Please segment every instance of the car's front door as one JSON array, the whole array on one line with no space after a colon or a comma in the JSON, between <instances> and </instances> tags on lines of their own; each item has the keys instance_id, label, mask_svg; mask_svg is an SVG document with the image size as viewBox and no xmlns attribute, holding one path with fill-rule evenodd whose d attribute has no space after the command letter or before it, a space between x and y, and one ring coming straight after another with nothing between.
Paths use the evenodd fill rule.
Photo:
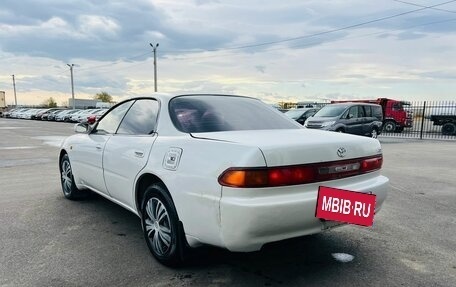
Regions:
<instances>
[{"instance_id":1,"label":"car's front door","mask_svg":"<svg viewBox=\"0 0 456 287\"><path fill-rule=\"evenodd\" d=\"M348 111L347 117L345 122L346 128L346 132L352 134L361 134L362 132L362 127L361 120L358 116L358 106L356 105L357 106L352 106Z\"/></svg>"},{"instance_id":2,"label":"car's front door","mask_svg":"<svg viewBox=\"0 0 456 287\"><path fill-rule=\"evenodd\" d=\"M107 194L107 191L103 176L103 151L107 142L116 131L122 119L132 104L132 101L128 101L116 107L103 117L91 133L87 135L87 139L76 148L80 165L78 167L78 174L82 184L101 193Z\"/></svg>"},{"instance_id":3,"label":"car's front door","mask_svg":"<svg viewBox=\"0 0 456 287\"><path fill-rule=\"evenodd\" d=\"M134 184L136 177L147 163L152 146L157 136L155 132L159 105L157 101L152 99L138 99L131 107L123 119L117 131L107 142L104 150L103 159L103 164L105 183L110 195L115 199L129 207L135 210Z\"/></svg>"}]
</instances>

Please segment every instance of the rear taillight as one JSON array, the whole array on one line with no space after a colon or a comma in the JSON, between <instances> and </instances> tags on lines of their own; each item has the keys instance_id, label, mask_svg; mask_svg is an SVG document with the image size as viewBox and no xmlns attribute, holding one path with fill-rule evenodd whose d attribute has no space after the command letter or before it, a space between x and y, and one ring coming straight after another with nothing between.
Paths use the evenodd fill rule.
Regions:
<instances>
[{"instance_id":1,"label":"rear taillight","mask_svg":"<svg viewBox=\"0 0 456 287\"><path fill-rule=\"evenodd\" d=\"M222 186L245 188L268 187L292 185L304 184L343 178L368 173L380 169L383 161L382 155L378 156L340 161L310 164L290 166L286 166L266 168L230 168L221 174L218 180Z\"/></svg>"}]
</instances>

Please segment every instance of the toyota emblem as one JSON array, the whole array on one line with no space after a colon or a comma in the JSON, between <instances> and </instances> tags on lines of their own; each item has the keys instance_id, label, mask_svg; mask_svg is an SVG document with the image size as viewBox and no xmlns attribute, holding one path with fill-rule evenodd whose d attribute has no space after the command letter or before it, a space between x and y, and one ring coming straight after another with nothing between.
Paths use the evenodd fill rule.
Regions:
<instances>
[{"instance_id":1,"label":"toyota emblem","mask_svg":"<svg viewBox=\"0 0 456 287\"><path fill-rule=\"evenodd\" d=\"M338 147L337 154L338 156L342 158L343 157L345 157L346 149L342 147L340 147L339 149Z\"/></svg>"}]
</instances>

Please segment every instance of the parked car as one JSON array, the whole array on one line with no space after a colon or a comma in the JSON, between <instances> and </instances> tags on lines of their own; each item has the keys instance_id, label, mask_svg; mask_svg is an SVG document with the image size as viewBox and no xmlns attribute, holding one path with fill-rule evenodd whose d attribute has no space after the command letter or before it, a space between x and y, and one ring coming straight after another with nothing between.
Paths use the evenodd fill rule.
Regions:
<instances>
[{"instance_id":1,"label":"parked car","mask_svg":"<svg viewBox=\"0 0 456 287\"><path fill-rule=\"evenodd\" d=\"M20 116L21 114L26 112L26 111L30 109L26 108L17 108L19 109L15 109L10 115L11 118L20 118Z\"/></svg>"},{"instance_id":2,"label":"parked car","mask_svg":"<svg viewBox=\"0 0 456 287\"><path fill-rule=\"evenodd\" d=\"M89 114L86 118L86 119L81 120L81 123L84 123L93 124L101 118L108 110L109 109L101 109Z\"/></svg>"},{"instance_id":3,"label":"parked car","mask_svg":"<svg viewBox=\"0 0 456 287\"><path fill-rule=\"evenodd\" d=\"M62 113L63 112L68 110L65 109L61 109L57 110L51 111L47 117L47 120L50 121L55 121L58 114Z\"/></svg>"},{"instance_id":4,"label":"parked car","mask_svg":"<svg viewBox=\"0 0 456 287\"><path fill-rule=\"evenodd\" d=\"M79 111L78 109L72 109L70 110L66 110L56 115L55 120L58 121L68 121L67 118L71 117L71 115Z\"/></svg>"},{"instance_id":5,"label":"parked car","mask_svg":"<svg viewBox=\"0 0 456 287\"><path fill-rule=\"evenodd\" d=\"M16 108L3 112L3 117L7 118L11 118L11 114L14 113L17 109Z\"/></svg>"},{"instance_id":6,"label":"parked car","mask_svg":"<svg viewBox=\"0 0 456 287\"><path fill-rule=\"evenodd\" d=\"M285 115L301 124L301 125L305 125L304 124L308 117L309 118L315 115L315 113L319 110L312 108L295 108L297 109L292 109L285 112Z\"/></svg>"},{"instance_id":7,"label":"parked car","mask_svg":"<svg viewBox=\"0 0 456 287\"><path fill-rule=\"evenodd\" d=\"M38 112L39 112L39 109L27 109L26 111L22 111L18 116L18 118L23 119L32 119L33 116Z\"/></svg>"},{"instance_id":8,"label":"parked car","mask_svg":"<svg viewBox=\"0 0 456 287\"><path fill-rule=\"evenodd\" d=\"M353 102L378 104L382 107L383 123L383 130L386 132L396 132L400 133L406 128L411 128L413 125L413 112L410 108L410 103L387 98L379 98L375 100L361 100L331 101L331 103L340 103Z\"/></svg>"},{"instance_id":9,"label":"parked car","mask_svg":"<svg viewBox=\"0 0 456 287\"><path fill-rule=\"evenodd\" d=\"M91 111L89 110L80 110L70 115L68 119L69 122L77 123L81 117Z\"/></svg>"},{"instance_id":10,"label":"parked car","mask_svg":"<svg viewBox=\"0 0 456 287\"><path fill-rule=\"evenodd\" d=\"M341 223L316 218L315 213L319 186L327 186L376 195L376 204L371 210L378 213L387 194L388 179L380 174L383 159L379 141L371 138L306 129L254 98L220 95L188 95L178 96L157 94L152 97L133 98L114 105L95 125L75 124L76 134L65 139L60 149L59 162L63 195L69 199L81 199L83 189L90 189L139 216L148 248L158 261L168 265L180 264L185 258L187 248L207 244L241 252L256 251L267 243L320 232Z\"/></svg>"},{"instance_id":11,"label":"parked car","mask_svg":"<svg viewBox=\"0 0 456 287\"><path fill-rule=\"evenodd\" d=\"M90 109L86 110L83 110L85 111L77 115L72 117L72 120L76 122L82 123L87 121L87 117L97 112L99 110L97 109Z\"/></svg>"},{"instance_id":12,"label":"parked car","mask_svg":"<svg viewBox=\"0 0 456 287\"><path fill-rule=\"evenodd\" d=\"M48 117L51 113L62 110L59 108L49 108L51 109L47 109L43 114L42 112L40 119L43 120L48 120Z\"/></svg>"},{"instance_id":13,"label":"parked car","mask_svg":"<svg viewBox=\"0 0 456 287\"><path fill-rule=\"evenodd\" d=\"M50 109L46 108L45 109L41 109L39 110L31 116L31 119L36 120L41 120L41 116Z\"/></svg>"},{"instance_id":14,"label":"parked car","mask_svg":"<svg viewBox=\"0 0 456 287\"><path fill-rule=\"evenodd\" d=\"M310 129L320 129L358 135L370 136L376 138L381 133L383 116L382 115L382 107L376 104L358 103L353 103L345 103L331 104L327 105L320 110L311 118L307 119L304 126Z\"/></svg>"},{"instance_id":15,"label":"parked car","mask_svg":"<svg viewBox=\"0 0 456 287\"><path fill-rule=\"evenodd\" d=\"M442 127L441 130L442 135L446 135L450 136L452 135L456 135L456 113L452 114L454 115L449 114L445 115L432 115L431 114L430 119L433 123L433 125Z\"/></svg>"}]
</instances>

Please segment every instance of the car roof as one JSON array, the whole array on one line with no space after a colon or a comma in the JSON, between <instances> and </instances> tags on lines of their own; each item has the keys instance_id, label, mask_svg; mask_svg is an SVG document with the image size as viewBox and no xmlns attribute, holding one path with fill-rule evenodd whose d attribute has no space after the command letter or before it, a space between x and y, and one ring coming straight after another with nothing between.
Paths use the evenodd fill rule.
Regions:
<instances>
[{"instance_id":1,"label":"car roof","mask_svg":"<svg viewBox=\"0 0 456 287\"><path fill-rule=\"evenodd\" d=\"M218 96L233 97L248 98L256 100L260 100L258 99L253 97L236 95L230 94L219 94L203 93L185 94L181 94L161 93L154 93L148 96L139 96L127 98L119 102L111 108L118 106L120 104L130 100L145 99L154 99L158 100L161 104L166 104L170 101L175 98L181 97L192 96Z\"/></svg>"},{"instance_id":2,"label":"car roof","mask_svg":"<svg viewBox=\"0 0 456 287\"><path fill-rule=\"evenodd\" d=\"M305 111L314 109L318 109L316 108L295 108L287 110L288 111Z\"/></svg>"},{"instance_id":3,"label":"car roof","mask_svg":"<svg viewBox=\"0 0 456 287\"><path fill-rule=\"evenodd\" d=\"M346 102L344 103L334 103L326 105L327 106L343 106L347 107L351 106L360 105L377 106L381 106L380 105L371 103L355 102Z\"/></svg>"}]
</instances>

